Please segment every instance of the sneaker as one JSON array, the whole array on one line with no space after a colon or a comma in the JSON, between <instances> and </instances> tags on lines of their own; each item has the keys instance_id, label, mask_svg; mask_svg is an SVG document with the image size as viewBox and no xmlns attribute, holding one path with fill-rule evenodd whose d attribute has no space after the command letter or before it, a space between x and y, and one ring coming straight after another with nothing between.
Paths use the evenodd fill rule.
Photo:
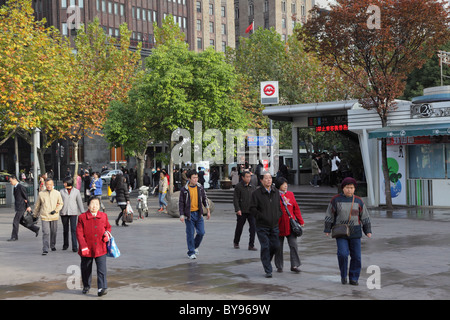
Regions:
<instances>
[{"instance_id":1,"label":"sneaker","mask_svg":"<svg viewBox=\"0 0 450 320\"><path fill-rule=\"evenodd\" d=\"M189 256L189 260L190 258L192 260L197 258L195 254L193 254Z\"/></svg>"},{"instance_id":2,"label":"sneaker","mask_svg":"<svg viewBox=\"0 0 450 320\"><path fill-rule=\"evenodd\" d=\"M195 248L195 254L198 255L199 253L198 247L196 250Z\"/></svg>"}]
</instances>

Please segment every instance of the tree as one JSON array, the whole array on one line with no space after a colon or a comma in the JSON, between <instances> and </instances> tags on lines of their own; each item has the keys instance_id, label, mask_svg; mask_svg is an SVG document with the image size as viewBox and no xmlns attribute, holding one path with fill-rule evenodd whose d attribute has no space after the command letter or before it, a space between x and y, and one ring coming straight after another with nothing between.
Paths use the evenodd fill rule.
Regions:
<instances>
[{"instance_id":1,"label":"tree","mask_svg":"<svg viewBox=\"0 0 450 320\"><path fill-rule=\"evenodd\" d=\"M32 134L35 129L41 129L42 143L38 151L41 168L45 170L43 159L43 154L51 143L62 136L61 129L65 127L70 113L69 106L71 93L73 88L72 83L68 81L71 73L70 69L72 53L68 42L62 38L58 30L53 27L45 27L45 20L36 22L30 0L10 0L0 10L0 119L3 132L6 136L2 143L14 134L20 134L28 143L32 143Z\"/></svg>"},{"instance_id":2,"label":"tree","mask_svg":"<svg viewBox=\"0 0 450 320\"><path fill-rule=\"evenodd\" d=\"M72 95L71 104L73 115L70 128L65 132L66 136L71 139L74 145L75 167L75 172L78 172L78 143L84 137L89 137L102 134L103 126L106 120L108 107L112 101L125 101L134 81L140 76L140 44L135 52L130 50L130 40L131 32L125 23L120 26L120 39L107 36L100 24L99 19L95 18L93 22L88 24L86 31L81 27L75 39L76 59L71 79L74 83L76 88Z\"/></svg>"},{"instance_id":3,"label":"tree","mask_svg":"<svg viewBox=\"0 0 450 320\"><path fill-rule=\"evenodd\" d=\"M170 14L165 19L161 28L154 24L157 45L145 62L145 74L141 81L137 82L130 94L128 103L121 106L139 113L138 125L128 129L136 131L126 133L123 140L134 141L139 136L134 133L142 128L141 134L147 140L170 142L173 131L179 128L194 131L194 121L202 121L204 130L212 128L224 131L229 128L245 128L248 123L248 118L235 98L235 89L238 83L233 66L227 64L222 53L217 52L211 47L200 53L189 51L188 46L184 41L184 36L179 34L179 26L173 22L173 18ZM170 158L169 173L172 177L173 166ZM170 179L172 188L174 179ZM171 150L174 145L171 141Z\"/></svg>"},{"instance_id":4,"label":"tree","mask_svg":"<svg viewBox=\"0 0 450 320\"><path fill-rule=\"evenodd\" d=\"M364 108L376 110L380 117L383 128L387 125L387 115L396 108L394 99L398 97L404 92L406 76L413 70L421 66L440 46L448 41L449 37L448 23L450 22L448 14L442 3L436 0L337 0L337 4L331 6L331 11L323 14L317 6L312 12L312 16L298 36L308 42L308 50L317 53L326 64L337 67L346 77L348 82L356 85L363 90L364 95L360 100ZM388 208L392 208L392 200L390 190L387 162L386 139L382 139L382 164L385 183L386 201Z\"/></svg>"}]
</instances>

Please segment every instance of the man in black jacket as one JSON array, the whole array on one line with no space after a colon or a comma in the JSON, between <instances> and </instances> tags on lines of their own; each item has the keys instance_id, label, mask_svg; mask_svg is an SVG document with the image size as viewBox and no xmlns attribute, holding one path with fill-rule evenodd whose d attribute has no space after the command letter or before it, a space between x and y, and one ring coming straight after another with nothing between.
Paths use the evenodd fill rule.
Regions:
<instances>
[{"instance_id":1,"label":"man in black jacket","mask_svg":"<svg viewBox=\"0 0 450 320\"><path fill-rule=\"evenodd\" d=\"M8 241L14 241L18 240L18 236L19 224L26 210L27 211L31 211L31 207L28 204L28 200L26 190L24 186L20 184L16 176L11 176L9 182L15 187L13 192L15 201L14 203L15 211L15 216L13 220L13 228L12 232L11 237ZM34 224L30 227L27 228L35 233L37 237L40 228Z\"/></svg>"},{"instance_id":2,"label":"man in black jacket","mask_svg":"<svg viewBox=\"0 0 450 320\"><path fill-rule=\"evenodd\" d=\"M256 231L261 247L260 257L267 277L272 277L272 268L271 261L274 255L280 246L278 234L279 236L278 221L282 214L280 206L280 197L279 192L272 184L272 175L268 172L263 172L260 180L262 185L252 193L252 198L250 206L250 212L255 216L256 222Z\"/></svg>"},{"instance_id":3,"label":"man in black jacket","mask_svg":"<svg viewBox=\"0 0 450 320\"><path fill-rule=\"evenodd\" d=\"M234 194L233 201L237 219L237 221L234 238L234 248L239 250L239 245L240 239L243 229L245 222L248 221L249 227L249 241L248 250L256 251L257 250L254 246L255 234L256 230L255 221L255 217L250 214L250 207L251 195L256 188L257 187L250 183L251 177L251 172L245 170L242 174L242 181L237 184L234 190Z\"/></svg>"}]
</instances>

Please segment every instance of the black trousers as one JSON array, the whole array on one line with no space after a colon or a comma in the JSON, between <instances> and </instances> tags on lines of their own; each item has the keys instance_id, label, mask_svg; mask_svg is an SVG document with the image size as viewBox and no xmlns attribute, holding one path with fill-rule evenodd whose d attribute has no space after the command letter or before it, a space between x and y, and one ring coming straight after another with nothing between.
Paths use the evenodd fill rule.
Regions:
<instances>
[{"instance_id":1,"label":"black trousers","mask_svg":"<svg viewBox=\"0 0 450 320\"><path fill-rule=\"evenodd\" d=\"M272 273L272 266L271 262L273 257L278 250L280 246L279 239L279 230L277 226L273 228L265 227L257 227L256 229L261 248L260 249L260 255L261 261L263 265L264 271L267 273Z\"/></svg>"},{"instance_id":2,"label":"black trousers","mask_svg":"<svg viewBox=\"0 0 450 320\"><path fill-rule=\"evenodd\" d=\"M77 239L76 234L77 216L75 215L63 215L62 214L61 219L63 226L63 249L67 249L69 246L69 230L70 230L72 246L73 251L77 251Z\"/></svg>"},{"instance_id":3,"label":"black trousers","mask_svg":"<svg viewBox=\"0 0 450 320\"><path fill-rule=\"evenodd\" d=\"M13 239L18 239L18 234L20 222L23 216L24 212L16 211L15 214L13 221L13 227L11 237ZM35 224L28 228L26 228L33 232L37 232L40 228L36 225Z\"/></svg>"},{"instance_id":4,"label":"black trousers","mask_svg":"<svg viewBox=\"0 0 450 320\"><path fill-rule=\"evenodd\" d=\"M81 257L81 271L83 287L86 288L91 288L92 270L93 261L95 260L96 264L97 272L97 289L107 289L107 281L106 277L107 273L106 262L106 254L95 258L89 257Z\"/></svg>"},{"instance_id":5,"label":"black trousers","mask_svg":"<svg viewBox=\"0 0 450 320\"><path fill-rule=\"evenodd\" d=\"M235 244L239 244L244 225L246 221L248 221L249 227L249 247L254 247L255 235L256 232L255 217L249 213L243 213L240 215L236 215L237 219L237 222L235 230L234 241Z\"/></svg>"}]
</instances>

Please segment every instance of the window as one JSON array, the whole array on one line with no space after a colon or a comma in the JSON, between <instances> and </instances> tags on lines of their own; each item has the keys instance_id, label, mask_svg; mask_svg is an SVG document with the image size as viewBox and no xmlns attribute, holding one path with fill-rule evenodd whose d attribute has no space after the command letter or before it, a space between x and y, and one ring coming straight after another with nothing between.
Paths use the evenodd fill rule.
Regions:
<instances>
[{"instance_id":1,"label":"window","mask_svg":"<svg viewBox=\"0 0 450 320\"><path fill-rule=\"evenodd\" d=\"M214 46L214 40L212 39L210 39L210 46Z\"/></svg>"},{"instance_id":2,"label":"window","mask_svg":"<svg viewBox=\"0 0 450 320\"><path fill-rule=\"evenodd\" d=\"M239 8L237 5L235 8L235 19L239 19Z\"/></svg>"},{"instance_id":3,"label":"window","mask_svg":"<svg viewBox=\"0 0 450 320\"><path fill-rule=\"evenodd\" d=\"M126 162L126 159L124 149L123 147L118 147L116 148L111 148L110 151L110 163L121 162Z\"/></svg>"},{"instance_id":4,"label":"window","mask_svg":"<svg viewBox=\"0 0 450 320\"><path fill-rule=\"evenodd\" d=\"M61 0L61 7L63 8L67 8L67 0Z\"/></svg>"},{"instance_id":5,"label":"window","mask_svg":"<svg viewBox=\"0 0 450 320\"><path fill-rule=\"evenodd\" d=\"M447 165L445 159L445 155L450 156L450 144L426 144L424 145L412 145L408 146L409 178L414 179L422 178L429 179L437 178L438 179L444 179L446 176L446 170L450 169L450 164Z\"/></svg>"},{"instance_id":6,"label":"window","mask_svg":"<svg viewBox=\"0 0 450 320\"><path fill-rule=\"evenodd\" d=\"M79 9L80 8L84 8L84 0L78 0Z\"/></svg>"},{"instance_id":7,"label":"window","mask_svg":"<svg viewBox=\"0 0 450 320\"><path fill-rule=\"evenodd\" d=\"M286 11L286 3L287 2L283 1L281 3L281 8L283 13L287 12Z\"/></svg>"},{"instance_id":8,"label":"window","mask_svg":"<svg viewBox=\"0 0 450 320\"><path fill-rule=\"evenodd\" d=\"M106 12L106 0L102 0L102 12Z\"/></svg>"},{"instance_id":9,"label":"window","mask_svg":"<svg viewBox=\"0 0 450 320\"><path fill-rule=\"evenodd\" d=\"M221 17L226 17L226 11L225 6L221 6Z\"/></svg>"},{"instance_id":10,"label":"window","mask_svg":"<svg viewBox=\"0 0 450 320\"><path fill-rule=\"evenodd\" d=\"M196 27L197 31L202 31L202 21L201 20L197 20L197 25L196 23L197 29Z\"/></svg>"},{"instance_id":11,"label":"window","mask_svg":"<svg viewBox=\"0 0 450 320\"><path fill-rule=\"evenodd\" d=\"M100 11L100 0L96 0L96 10L99 11ZM62 0L64 1L66 0Z\"/></svg>"},{"instance_id":12,"label":"window","mask_svg":"<svg viewBox=\"0 0 450 320\"><path fill-rule=\"evenodd\" d=\"M142 20L145 21L147 20L147 13L146 9L142 9Z\"/></svg>"},{"instance_id":13,"label":"window","mask_svg":"<svg viewBox=\"0 0 450 320\"><path fill-rule=\"evenodd\" d=\"M140 20L141 18L141 8L137 8L136 11L136 18Z\"/></svg>"},{"instance_id":14,"label":"window","mask_svg":"<svg viewBox=\"0 0 450 320\"><path fill-rule=\"evenodd\" d=\"M202 12L201 3L202 2L198 1L196 3L196 9L198 13L201 13Z\"/></svg>"},{"instance_id":15,"label":"window","mask_svg":"<svg viewBox=\"0 0 450 320\"><path fill-rule=\"evenodd\" d=\"M269 5L268 0L265 0L264 3L264 12L268 12L269 10Z\"/></svg>"},{"instance_id":16,"label":"window","mask_svg":"<svg viewBox=\"0 0 450 320\"><path fill-rule=\"evenodd\" d=\"M222 41L222 52L224 52L225 54L226 50L226 42L224 41Z\"/></svg>"},{"instance_id":17,"label":"window","mask_svg":"<svg viewBox=\"0 0 450 320\"><path fill-rule=\"evenodd\" d=\"M253 16L254 14L254 8L253 4L250 4L249 7L249 16Z\"/></svg>"},{"instance_id":18,"label":"window","mask_svg":"<svg viewBox=\"0 0 450 320\"><path fill-rule=\"evenodd\" d=\"M202 49L202 38L197 38L197 47L198 49Z\"/></svg>"},{"instance_id":19,"label":"window","mask_svg":"<svg viewBox=\"0 0 450 320\"><path fill-rule=\"evenodd\" d=\"M114 3L114 14L117 15L119 14L118 4L119 5L118 3Z\"/></svg>"},{"instance_id":20,"label":"window","mask_svg":"<svg viewBox=\"0 0 450 320\"><path fill-rule=\"evenodd\" d=\"M286 19L284 18L281 19L282 27L284 30L286 27Z\"/></svg>"},{"instance_id":21,"label":"window","mask_svg":"<svg viewBox=\"0 0 450 320\"><path fill-rule=\"evenodd\" d=\"M68 30L67 23L62 23L62 34L66 36L68 35Z\"/></svg>"},{"instance_id":22,"label":"window","mask_svg":"<svg viewBox=\"0 0 450 320\"><path fill-rule=\"evenodd\" d=\"M209 25L209 31L210 33L214 33L214 22L211 22L210 20Z\"/></svg>"},{"instance_id":23,"label":"window","mask_svg":"<svg viewBox=\"0 0 450 320\"><path fill-rule=\"evenodd\" d=\"M221 33L222 35L226 35L226 24L222 24L221 27Z\"/></svg>"},{"instance_id":24,"label":"window","mask_svg":"<svg viewBox=\"0 0 450 320\"><path fill-rule=\"evenodd\" d=\"M111 14L113 13L113 3L109 1L108 2L108 13Z\"/></svg>"},{"instance_id":25,"label":"window","mask_svg":"<svg viewBox=\"0 0 450 320\"><path fill-rule=\"evenodd\" d=\"M136 17L136 8L134 7L132 7L132 18L135 19Z\"/></svg>"},{"instance_id":26,"label":"window","mask_svg":"<svg viewBox=\"0 0 450 320\"><path fill-rule=\"evenodd\" d=\"M125 7L124 4L120 4L120 16L124 16Z\"/></svg>"},{"instance_id":27,"label":"window","mask_svg":"<svg viewBox=\"0 0 450 320\"><path fill-rule=\"evenodd\" d=\"M209 15L214 15L214 5L210 3L209 6Z\"/></svg>"}]
</instances>

